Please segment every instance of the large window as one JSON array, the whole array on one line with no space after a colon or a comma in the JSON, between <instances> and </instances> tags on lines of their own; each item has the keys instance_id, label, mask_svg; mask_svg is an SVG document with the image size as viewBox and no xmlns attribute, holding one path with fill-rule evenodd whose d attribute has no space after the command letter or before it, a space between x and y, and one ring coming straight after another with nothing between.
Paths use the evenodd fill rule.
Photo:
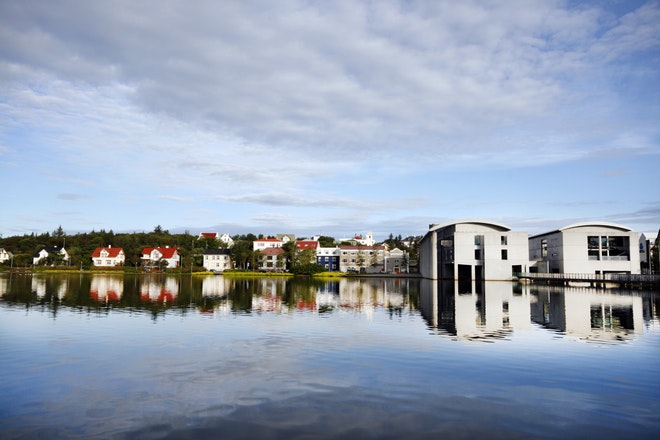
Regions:
<instances>
[{"instance_id":1,"label":"large window","mask_svg":"<svg viewBox=\"0 0 660 440\"><path fill-rule=\"evenodd\" d=\"M588 256L589 260L630 260L630 242L628 236L588 236L587 238Z\"/></svg>"}]
</instances>

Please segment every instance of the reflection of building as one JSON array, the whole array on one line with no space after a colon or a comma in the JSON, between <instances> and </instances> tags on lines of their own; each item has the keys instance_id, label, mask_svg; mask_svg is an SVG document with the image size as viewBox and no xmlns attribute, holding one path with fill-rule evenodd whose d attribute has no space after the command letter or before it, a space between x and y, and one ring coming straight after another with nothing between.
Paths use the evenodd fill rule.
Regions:
<instances>
[{"instance_id":1,"label":"reflection of building","mask_svg":"<svg viewBox=\"0 0 660 440\"><path fill-rule=\"evenodd\" d=\"M123 282L123 277L103 276L96 275L92 277L90 288L90 296L97 301L105 302L108 301L118 301L123 294L124 285Z\"/></svg>"},{"instance_id":2,"label":"reflection of building","mask_svg":"<svg viewBox=\"0 0 660 440\"><path fill-rule=\"evenodd\" d=\"M31 288L32 292L36 294L39 299L43 298L49 293L55 293L56 298L63 298L67 292L68 286L68 280L58 280L58 282L47 282L48 279L34 276L33 275L31 283ZM54 289L53 286L57 286Z\"/></svg>"},{"instance_id":3,"label":"reflection of building","mask_svg":"<svg viewBox=\"0 0 660 440\"><path fill-rule=\"evenodd\" d=\"M434 328L438 328L458 339L477 340L500 338L514 330L522 330L530 328L530 296L515 284L485 282L476 292L460 293L456 283L431 280L422 280L421 305L422 313L425 318Z\"/></svg>"},{"instance_id":4,"label":"reflection of building","mask_svg":"<svg viewBox=\"0 0 660 440\"><path fill-rule=\"evenodd\" d=\"M140 287L140 295L142 300L145 301L171 303L177 298L179 289L179 280L173 277L165 277L163 278L159 277L154 279L143 280L143 281Z\"/></svg>"},{"instance_id":5,"label":"reflection of building","mask_svg":"<svg viewBox=\"0 0 660 440\"><path fill-rule=\"evenodd\" d=\"M206 297L220 297L227 296L230 291L231 287L231 280L225 278L221 276L208 276L203 279L202 284L202 295Z\"/></svg>"},{"instance_id":6,"label":"reflection of building","mask_svg":"<svg viewBox=\"0 0 660 440\"><path fill-rule=\"evenodd\" d=\"M612 223L600 222L589 222L570 225L557 230L534 236L529 238L529 258L534 266L529 270L541 273L564 273L597 274L617 273L640 274L640 262L639 243L637 233L626 227Z\"/></svg>"},{"instance_id":7,"label":"reflection of building","mask_svg":"<svg viewBox=\"0 0 660 440\"><path fill-rule=\"evenodd\" d=\"M478 280L511 280L514 273L525 271L528 264L528 235L523 232L513 232L507 227L501 224L479 220L467 220L439 225L430 225L429 230L420 243L420 274L426 278L455 280L459 279Z\"/></svg>"},{"instance_id":8,"label":"reflection of building","mask_svg":"<svg viewBox=\"0 0 660 440\"><path fill-rule=\"evenodd\" d=\"M532 304L532 319L543 326L564 332L568 335L577 337L582 340L589 341L614 342L626 339L629 335L642 332L644 323L643 300L641 296L621 295L588 289L572 288L559 289L548 286L531 286L534 297Z\"/></svg>"}]
</instances>

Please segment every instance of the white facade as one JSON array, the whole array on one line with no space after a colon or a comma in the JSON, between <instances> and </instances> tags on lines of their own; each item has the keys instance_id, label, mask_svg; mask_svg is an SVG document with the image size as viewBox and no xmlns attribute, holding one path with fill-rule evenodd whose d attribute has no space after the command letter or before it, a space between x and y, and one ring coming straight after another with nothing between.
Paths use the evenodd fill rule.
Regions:
<instances>
[{"instance_id":1,"label":"white facade","mask_svg":"<svg viewBox=\"0 0 660 440\"><path fill-rule=\"evenodd\" d=\"M285 241L275 238L267 238L263 239L258 239L253 242L253 251L262 251L269 248L281 248Z\"/></svg>"},{"instance_id":2,"label":"white facade","mask_svg":"<svg viewBox=\"0 0 660 440\"><path fill-rule=\"evenodd\" d=\"M627 227L613 223L605 222L586 222L571 225L546 233L534 236L529 238L529 258L534 266L534 270L540 273L559 273L594 274L619 273L640 274L640 259L638 234Z\"/></svg>"},{"instance_id":3,"label":"white facade","mask_svg":"<svg viewBox=\"0 0 660 440\"><path fill-rule=\"evenodd\" d=\"M232 262L229 250L223 249L206 249L203 256L203 266L207 271L222 272L225 270L232 269Z\"/></svg>"},{"instance_id":4,"label":"white facade","mask_svg":"<svg viewBox=\"0 0 660 440\"><path fill-rule=\"evenodd\" d=\"M13 258L13 254L12 253L7 251L3 248L0 248L0 263L7 261Z\"/></svg>"},{"instance_id":5,"label":"white facade","mask_svg":"<svg viewBox=\"0 0 660 440\"><path fill-rule=\"evenodd\" d=\"M342 272L356 272L377 273L382 272L386 250L384 246L340 246L339 270Z\"/></svg>"},{"instance_id":6,"label":"white facade","mask_svg":"<svg viewBox=\"0 0 660 440\"><path fill-rule=\"evenodd\" d=\"M43 259L48 257L52 253L60 253L62 256L64 262L67 263L69 262L69 255L65 248L57 246L51 247L43 248L35 254L33 256L33 265L37 265Z\"/></svg>"},{"instance_id":7,"label":"white facade","mask_svg":"<svg viewBox=\"0 0 660 440\"><path fill-rule=\"evenodd\" d=\"M420 274L426 278L435 279L512 280L514 272L524 272L529 264L528 255L528 235L524 232L514 232L504 225L483 220L466 220L442 225L430 225L429 230L420 243Z\"/></svg>"}]
</instances>

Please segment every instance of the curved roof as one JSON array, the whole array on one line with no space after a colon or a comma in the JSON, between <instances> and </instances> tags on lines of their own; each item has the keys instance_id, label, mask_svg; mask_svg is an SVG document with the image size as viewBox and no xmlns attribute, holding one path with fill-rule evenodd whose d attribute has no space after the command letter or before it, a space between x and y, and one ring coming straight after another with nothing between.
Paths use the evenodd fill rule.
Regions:
<instances>
[{"instance_id":1,"label":"curved roof","mask_svg":"<svg viewBox=\"0 0 660 440\"><path fill-rule=\"evenodd\" d=\"M623 230L624 231L632 231L632 229L628 227L619 224L608 222L582 222L578 223L572 224L558 229L562 231L569 229L592 226L601 227L606 227Z\"/></svg>"},{"instance_id":2,"label":"curved roof","mask_svg":"<svg viewBox=\"0 0 660 440\"><path fill-rule=\"evenodd\" d=\"M502 230L507 231L511 230L509 227L503 224L490 221L483 219L464 219L462 220L454 221L441 224L432 224L429 228L429 232L442 229L452 225L463 224L478 224L486 226L498 228Z\"/></svg>"}]
</instances>

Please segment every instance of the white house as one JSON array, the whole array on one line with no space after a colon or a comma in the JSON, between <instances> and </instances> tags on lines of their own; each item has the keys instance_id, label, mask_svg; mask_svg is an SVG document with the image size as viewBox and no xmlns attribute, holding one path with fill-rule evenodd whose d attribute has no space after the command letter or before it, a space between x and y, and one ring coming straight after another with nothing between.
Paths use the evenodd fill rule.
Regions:
<instances>
[{"instance_id":1,"label":"white house","mask_svg":"<svg viewBox=\"0 0 660 440\"><path fill-rule=\"evenodd\" d=\"M338 241L340 242L350 242L356 245L367 246L372 246L376 243L373 237L373 232L369 232L364 236L357 234L353 236L355 237L349 238L343 238Z\"/></svg>"},{"instance_id":2,"label":"white house","mask_svg":"<svg viewBox=\"0 0 660 440\"><path fill-rule=\"evenodd\" d=\"M420 257L419 264L420 272L423 277L432 279L473 280L512 280L514 273L526 271L528 264L528 234L524 232L514 232L506 225L479 219L473 219L436 225L432 224L420 243Z\"/></svg>"},{"instance_id":3,"label":"white house","mask_svg":"<svg viewBox=\"0 0 660 440\"><path fill-rule=\"evenodd\" d=\"M50 255L55 253L59 253L62 257L62 261L66 264L69 262L70 258L68 253L65 248L57 246L53 246L51 247L45 247L41 249L33 255L33 265L43 264Z\"/></svg>"},{"instance_id":4,"label":"white house","mask_svg":"<svg viewBox=\"0 0 660 440\"><path fill-rule=\"evenodd\" d=\"M217 248L219 249L205 249L203 257L203 265L206 270L211 271L218 272L222 272L225 270L232 269L232 262L229 249Z\"/></svg>"},{"instance_id":5,"label":"white house","mask_svg":"<svg viewBox=\"0 0 660 440\"><path fill-rule=\"evenodd\" d=\"M180 264L180 256L177 248L167 246L165 247L153 248L144 248L141 253L142 255L141 259L145 267L156 266L162 261L168 263L164 266L167 268L177 268Z\"/></svg>"},{"instance_id":6,"label":"white house","mask_svg":"<svg viewBox=\"0 0 660 440\"><path fill-rule=\"evenodd\" d=\"M281 248L285 241L274 237L270 237L268 238L264 238L253 241L253 251L262 251L269 248Z\"/></svg>"},{"instance_id":7,"label":"white house","mask_svg":"<svg viewBox=\"0 0 660 440\"><path fill-rule=\"evenodd\" d=\"M13 254L12 253L7 251L3 248L0 248L0 263L11 260L13 258Z\"/></svg>"},{"instance_id":8,"label":"white house","mask_svg":"<svg viewBox=\"0 0 660 440\"><path fill-rule=\"evenodd\" d=\"M529 237L529 259L533 266L530 270L542 273L565 273L598 274L617 273L640 274L640 258L638 234L625 226L607 222L585 222L569 225L553 231Z\"/></svg>"},{"instance_id":9,"label":"white house","mask_svg":"<svg viewBox=\"0 0 660 440\"><path fill-rule=\"evenodd\" d=\"M92 262L94 266L101 267L111 267L124 265L125 261L125 256L124 252L122 248L112 248L112 246L102 248L100 247L95 249L91 256Z\"/></svg>"}]
</instances>

